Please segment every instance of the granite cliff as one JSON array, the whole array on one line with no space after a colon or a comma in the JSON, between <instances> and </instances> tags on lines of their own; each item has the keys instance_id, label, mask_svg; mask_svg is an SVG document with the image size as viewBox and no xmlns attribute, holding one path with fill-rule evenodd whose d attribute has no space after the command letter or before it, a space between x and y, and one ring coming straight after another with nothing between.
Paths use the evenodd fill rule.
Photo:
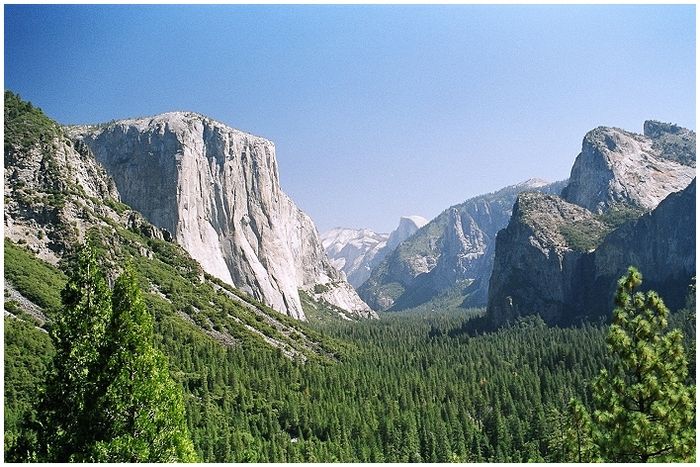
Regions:
<instances>
[{"instance_id":1,"label":"granite cliff","mask_svg":"<svg viewBox=\"0 0 700 467\"><path fill-rule=\"evenodd\" d=\"M70 139L60 126L45 116L41 110L22 100L11 92L5 91L4 197L4 236L15 242L19 242L40 258L54 265L78 242L83 241L88 227L104 222L99 217L118 219L119 215L104 202L113 203L119 201L119 194L114 183L85 146Z\"/></svg>"},{"instance_id":2,"label":"granite cliff","mask_svg":"<svg viewBox=\"0 0 700 467\"><path fill-rule=\"evenodd\" d=\"M527 310L534 310L548 322L557 322L564 314L573 288L577 286L574 282L578 261L586 252L576 246L564 233L569 228L585 225L588 230L600 232L606 228L588 209L564 201L561 197L534 193L524 193L518 196L509 225L497 234L495 245L495 259L488 292L488 317L493 324L500 324L525 314L532 314Z\"/></svg>"},{"instance_id":3,"label":"granite cliff","mask_svg":"<svg viewBox=\"0 0 700 467\"><path fill-rule=\"evenodd\" d=\"M495 263L489 289L487 315L492 324L498 325L524 314L540 314L547 322L566 324L587 318L607 316L611 310L616 281L630 265L637 266L645 277L645 286L657 289L672 307L681 305L695 270L695 132L672 125L651 121L644 124L645 135L640 135L613 128L600 127L588 133L583 140L582 150L575 161L568 184L560 196L543 197L532 194L520 194L507 228L499 232L496 243Z\"/></svg>"},{"instance_id":4,"label":"granite cliff","mask_svg":"<svg viewBox=\"0 0 700 467\"><path fill-rule=\"evenodd\" d=\"M487 299L486 291L493 262L493 242L498 231L507 225L516 195L522 191L535 190L558 193L563 185L562 181L550 185L541 180L532 179L525 182L504 188L496 192L476 197L446 210L401 244L373 269L370 277L359 289L360 295L373 309L397 311L431 303L435 299L449 295L449 301L460 306L484 306Z\"/></svg>"},{"instance_id":5,"label":"granite cliff","mask_svg":"<svg viewBox=\"0 0 700 467\"><path fill-rule=\"evenodd\" d=\"M299 295L300 288L319 300L324 300L357 316L369 317L373 314L343 277L331 266L323 250L312 220L296 206L280 187L274 144L266 139L236 130L199 114L187 112L172 112L149 118L124 120L105 125L73 127L70 132L75 139L89 148L114 180L124 202L139 211L152 223L172 233L174 239L210 274L245 291L275 309L298 319L305 319Z\"/></svg>"},{"instance_id":6,"label":"granite cliff","mask_svg":"<svg viewBox=\"0 0 700 467\"><path fill-rule=\"evenodd\" d=\"M562 197L568 201L598 213L603 212L616 204L636 206L644 210L650 210L654 208L671 193L679 191L686 187L695 176L694 161L695 157L694 140L694 133L687 131L674 134L677 141L686 141L686 145L678 144L674 145L667 143L669 132L664 132L662 124L647 122L644 127L649 136L632 133L616 128L600 127L591 131L584 137L581 152L577 157L572 168L568 186L562 191Z\"/></svg>"},{"instance_id":7,"label":"granite cliff","mask_svg":"<svg viewBox=\"0 0 700 467\"><path fill-rule=\"evenodd\" d=\"M194 330L225 346L252 345L255 350L269 345L290 358L305 360L310 357L329 356L315 335L309 335L304 326L204 272L201 266L181 247L173 242L169 232L150 223L140 214L122 202L114 183L87 146L70 138L65 128L50 119L39 109L7 90L5 94L4 211L5 255L4 259L5 317L22 320L45 330L61 311L60 294L71 266L70 257L88 239L99 252L99 261L112 281L127 262L137 270L148 307L159 322L168 322L188 335Z\"/></svg>"}]
</instances>

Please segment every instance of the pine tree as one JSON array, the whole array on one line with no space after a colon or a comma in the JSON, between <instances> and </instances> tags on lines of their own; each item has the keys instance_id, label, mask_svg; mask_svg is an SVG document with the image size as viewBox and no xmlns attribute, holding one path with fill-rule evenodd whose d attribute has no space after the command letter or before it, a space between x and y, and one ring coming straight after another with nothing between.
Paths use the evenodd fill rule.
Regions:
<instances>
[{"instance_id":1,"label":"pine tree","mask_svg":"<svg viewBox=\"0 0 700 467\"><path fill-rule=\"evenodd\" d=\"M41 425L39 432L40 458L49 461L84 460L88 448L100 433L102 427L93 423L92 415L97 411L95 404L101 392L98 376L103 362L103 348L107 326L111 315L110 291L104 276L97 262L94 250L89 244L79 251L72 267L72 273L62 293L63 310L56 317L51 329L51 335L56 351L53 363L53 369L48 378L46 392L40 407Z\"/></svg>"},{"instance_id":2,"label":"pine tree","mask_svg":"<svg viewBox=\"0 0 700 467\"><path fill-rule=\"evenodd\" d=\"M642 283L642 275L632 267L619 281L613 320L608 337L608 344L614 355L614 363L610 372L603 369L594 383L595 421L597 425L597 441L605 460L620 462L675 461L692 462L695 458L694 397L696 387L686 385L687 367L681 332L677 330L666 333L668 310L655 292L634 292Z\"/></svg>"},{"instance_id":3,"label":"pine tree","mask_svg":"<svg viewBox=\"0 0 700 467\"><path fill-rule=\"evenodd\" d=\"M571 398L564 413L553 407L549 416L550 430L547 434L547 441L550 461L557 462L593 462L598 460L598 450L592 436L592 423L590 415L581 402L575 398Z\"/></svg>"},{"instance_id":4,"label":"pine tree","mask_svg":"<svg viewBox=\"0 0 700 467\"><path fill-rule=\"evenodd\" d=\"M118 279L112 294L97 261L94 248L86 244L79 252L71 268L72 273L62 293L63 310L56 317L51 329L51 335L56 351L46 390L39 407L40 420L33 430L38 434L36 459L30 452L26 458L54 462L79 461L110 461L114 462L143 461L156 462L197 461L185 422L182 391L169 376L167 362L162 354L153 348L153 319L146 308L132 272L128 270Z\"/></svg>"},{"instance_id":5,"label":"pine tree","mask_svg":"<svg viewBox=\"0 0 700 467\"><path fill-rule=\"evenodd\" d=\"M107 361L100 379L106 382L104 394L98 402L103 423L106 428L103 439L96 442L92 449L93 460L116 462L192 462L197 460L185 421L183 396L182 391L169 376L167 359L153 347L153 319L146 307L132 270L128 268L117 280L112 295L112 318L107 333Z\"/></svg>"}]
</instances>

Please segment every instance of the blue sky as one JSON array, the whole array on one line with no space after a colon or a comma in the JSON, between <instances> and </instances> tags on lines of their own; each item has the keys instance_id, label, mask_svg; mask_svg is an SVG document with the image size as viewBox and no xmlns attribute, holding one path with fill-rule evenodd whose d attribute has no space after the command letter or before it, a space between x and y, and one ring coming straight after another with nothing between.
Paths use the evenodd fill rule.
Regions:
<instances>
[{"instance_id":1,"label":"blue sky","mask_svg":"<svg viewBox=\"0 0 700 467\"><path fill-rule=\"evenodd\" d=\"M233 126L275 141L283 189L315 220L320 232L338 225L392 231L401 215L418 214L431 219L452 204L535 176L553 181L567 177L586 131L603 124L640 132L645 119L668 121L695 129L695 6L617 6L599 5L577 6L233 6L35 6L5 5L5 86L36 104L60 123L92 123L175 110L194 110Z\"/></svg>"}]
</instances>

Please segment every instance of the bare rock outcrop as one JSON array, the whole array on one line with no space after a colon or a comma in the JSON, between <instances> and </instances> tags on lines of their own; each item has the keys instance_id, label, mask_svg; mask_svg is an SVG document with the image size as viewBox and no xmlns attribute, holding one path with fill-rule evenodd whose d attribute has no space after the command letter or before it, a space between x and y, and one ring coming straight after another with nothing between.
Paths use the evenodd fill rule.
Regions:
<instances>
[{"instance_id":1,"label":"bare rock outcrop","mask_svg":"<svg viewBox=\"0 0 700 467\"><path fill-rule=\"evenodd\" d=\"M694 141L694 133L688 130L671 133L669 129L657 122L646 122L645 129L646 136L615 128L599 127L589 132L584 138L581 151L574 163L568 185L562 193L563 198L569 202L585 207L594 212L601 213L618 204L632 205L647 210L653 209L671 193L684 189L695 176L694 159L694 143L690 157L690 140Z\"/></svg>"},{"instance_id":2,"label":"bare rock outcrop","mask_svg":"<svg viewBox=\"0 0 700 467\"><path fill-rule=\"evenodd\" d=\"M487 316L493 324L501 324L523 315L537 313L549 322L559 322L561 317L566 315L578 262L585 252L575 247L563 232L567 232L567 227L586 224L589 228L602 231L606 228L591 212L584 208L567 202L557 196L534 193L524 193L518 196L509 225L499 232L496 239L496 254L489 287Z\"/></svg>"},{"instance_id":3,"label":"bare rock outcrop","mask_svg":"<svg viewBox=\"0 0 700 467\"><path fill-rule=\"evenodd\" d=\"M683 305L688 292L688 287L696 271L696 179L681 192L671 194L652 211L635 220L630 221L608 235L597 249L590 255L586 269L591 271L592 282L586 288L596 292L585 295L581 301L586 308L599 315L605 315L611 311L617 281L631 264L640 270L644 277L643 288L656 290L671 309L677 309Z\"/></svg>"},{"instance_id":4,"label":"bare rock outcrop","mask_svg":"<svg viewBox=\"0 0 700 467\"><path fill-rule=\"evenodd\" d=\"M359 289L360 295L373 309L397 311L423 305L445 294L455 295L456 299L463 300L462 306L482 306L486 304L488 281L493 263L494 250L493 245L497 232L507 225L517 194L524 191L538 190L551 193L560 191L563 184L559 182L551 184L535 178L486 195L478 196L446 210L401 244L378 265L374 268L370 277Z\"/></svg>"},{"instance_id":5,"label":"bare rock outcrop","mask_svg":"<svg viewBox=\"0 0 700 467\"><path fill-rule=\"evenodd\" d=\"M118 203L119 194L114 183L84 145L72 141L58 124L49 119L39 110L10 92L5 92L4 211L4 233L7 238L24 245L40 258L55 265L76 243L83 240L86 230L93 225L105 224L102 219L107 218L118 221L119 215L104 203Z\"/></svg>"},{"instance_id":6,"label":"bare rock outcrop","mask_svg":"<svg viewBox=\"0 0 700 467\"><path fill-rule=\"evenodd\" d=\"M645 136L613 128L600 127L588 133L572 170L569 185L562 191L562 198L521 194L507 228L498 234L494 267L490 282L487 316L492 324L499 325L520 315L538 314L551 323L566 324L584 319L607 317L612 309L616 282L629 266L636 266L645 277L645 286L657 290L672 308L682 305L691 277L695 275L695 133L670 124L649 121L644 124Z\"/></svg>"},{"instance_id":7,"label":"bare rock outcrop","mask_svg":"<svg viewBox=\"0 0 700 467\"><path fill-rule=\"evenodd\" d=\"M319 297L358 316L368 317L374 315L326 258L313 222L290 199L280 187L274 144L270 141L229 127L199 114L188 112L172 112L149 118L123 120L105 125L73 127L71 131L74 138L88 146L115 181L124 202L140 212L153 224L170 232L175 240L212 275L249 293L273 308L299 319L305 319L298 292L301 288L312 294L315 285L323 283L325 292Z\"/></svg>"}]
</instances>

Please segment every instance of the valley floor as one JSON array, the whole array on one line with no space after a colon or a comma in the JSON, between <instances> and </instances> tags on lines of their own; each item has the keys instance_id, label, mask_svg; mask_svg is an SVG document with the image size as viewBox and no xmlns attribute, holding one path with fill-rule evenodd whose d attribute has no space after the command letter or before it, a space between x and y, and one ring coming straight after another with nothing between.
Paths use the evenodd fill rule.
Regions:
<instances>
[{"instance_id":1,"label":"valley floor","mask_svg":"<svg viewBox=\"0 0 700 467\"><path fill-rule=\"evenodd\" d=\"M161 316L158 322L160 345L169 356L172 375L185 387L189 429L201 458L207 462L384 461L400 462L421 461L565 461L557 445L567 401L574 396L589 404L589 382L606 363L605 326L595 325L564 329L550 328L537 318L530 318L497 332L469 337L465 331L478 310L465 310L459 313L433 313L385 314L381 320L356 323L333 322L315 325L323 340L337 348L338 362L314 358L305 363L287 358L280 352L261 346L225 348L173 316ZM46 334L23 322L5 318L5 436L11 440L20 415L27 411L51 352ZM674 322L694 341L695 324L688 311L674 315Z\"/></svg>"}]
</instances>

